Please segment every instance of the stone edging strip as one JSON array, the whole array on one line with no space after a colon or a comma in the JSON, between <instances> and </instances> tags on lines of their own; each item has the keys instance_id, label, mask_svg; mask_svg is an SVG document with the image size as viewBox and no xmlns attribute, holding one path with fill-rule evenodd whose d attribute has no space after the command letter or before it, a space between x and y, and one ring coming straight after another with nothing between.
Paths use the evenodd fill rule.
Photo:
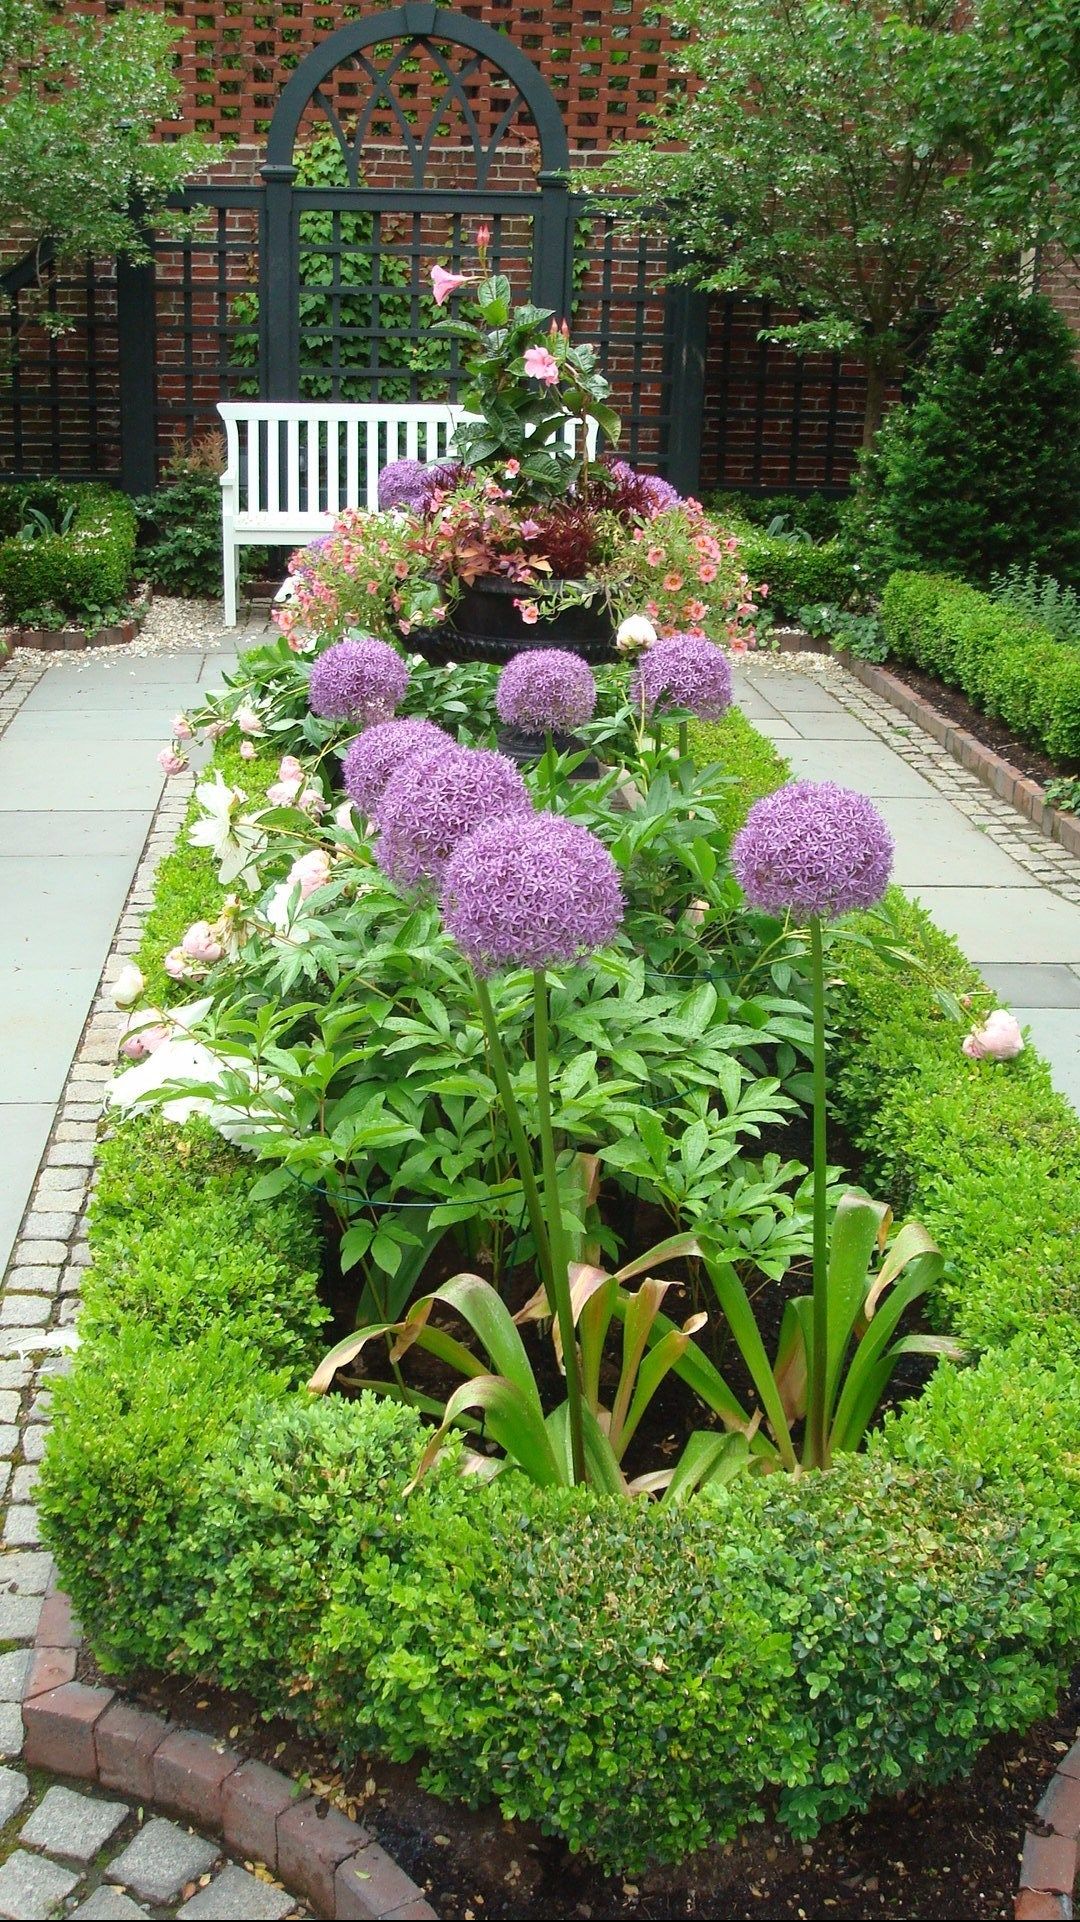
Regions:
<instances>
[{"instance_id":1,"label":"stone edging strip","mask_svg":"<svg viewBox=\"0 0 1080 1922\"><path fill-rule=\"evenodd\" d=\"M1069 1922L1074 1913L1073 1892L1080 1877L1080 1737L1065 1756L1061 1759L1037 1808L1032 1824L1025 1833L1019 1891L1014 1900L1014 1913L1019 1922Z\"/></svg>"},{"instance_id":2,"label":"stone edging strip","mask_svg":"<svg viewBox=\"0 0 1080 1922\"><path fill-rule=\"evenodd\" d=\"M1003 800L1016 808L1046 837L1056 840L1071 853L1080 857L1080 818L1054 808L1047 800L1045 789L967 731L957 726L888 670L840 651L836 655L847 670L867 688L899 709Z\"/></svg>"},{"instance_id":3,"label":"stone edging strip","mask_svg":"<svg viewBox=\"0 0 1080 1922\"><path fill-rule=\"evenodd\" d=\"M207 1736L128 1703L115 1690L74 1680L83 1636L65 1596L53 1587L42 1607L23 1704L25 1766L90 1781L217 1835L239 1856L259 1862L328 1922L399 1922L436 1916L421 1891L363 1827L311 1796L302 1796L291 1778Z\"/></svg>"}]
</instances>

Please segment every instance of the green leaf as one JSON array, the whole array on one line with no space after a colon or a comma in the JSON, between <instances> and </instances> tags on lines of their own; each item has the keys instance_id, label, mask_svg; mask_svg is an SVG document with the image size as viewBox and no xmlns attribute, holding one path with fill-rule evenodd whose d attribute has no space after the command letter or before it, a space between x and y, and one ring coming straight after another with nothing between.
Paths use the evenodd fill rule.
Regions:
<instances>
[{"instance_id":1,"label":"green leaf","mask_svg":"<svg viewBox=\"0 0 1080 1922\"><path fill-rule=\"evenodd\" d=\"M746 1467L751 1456L745 1436L724 1432L696 1431L688 1439L662 1498L662 1505L679 1506L702 1487L727 1484Z\"/></svg>"}]
</instances>

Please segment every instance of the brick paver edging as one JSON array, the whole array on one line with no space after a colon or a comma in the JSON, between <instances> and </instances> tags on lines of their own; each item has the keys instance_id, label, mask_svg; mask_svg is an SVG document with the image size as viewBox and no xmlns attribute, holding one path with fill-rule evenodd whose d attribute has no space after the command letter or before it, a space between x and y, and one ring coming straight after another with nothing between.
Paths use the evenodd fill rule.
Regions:
<instances>
[{"instance_id":1,"label":"brick paver edging","mask_svg":"<svg viewBox=\"0 0 1080 1922\"><path fill-rule=\"evenodd\" d=\"M260 1862L327 1922L406 1922L406 1918L436 1918L419 1889L363 1827L311 1796L301 1795L293 1779L210 1738L129 1703L109 1687L86 1685L74 1680L82 1638L66 1597L54 1588L42 1607L23 1704L25 1766L90 1781L223 1837L226 1846L240 1856Z\"/></svg>"},{"instance_id":2,"label":"brick paver edging","mask_svg":"<svg viewBox=\"0 0 1080 1922\"><path fill-rule=\"evenodd\" d=\"M1080 1738L1058 1764L1035 1813L1035 1824L1025 1832L1019 1891L1015 1898L1014 1913L1019 1922L1067 1922L1074 1916L1073 1893L1080 1878Z\"/></svg>"},{"instance_id":3,"label":"brick paver edging","mask_svg":"<svg viewBox=\"0 0 1080 1922\"><path fill-rule=\"evenodd\" d=\"M965 730L955 724L888 670L840 651L837 656L847 670L868 689L898 708L1003 800L1017 808L1044 835L1058 842L1071 853L1080 857L1080 818L1055 808L1047 801L1045 788Z\"/></svg>"}]
</instances>

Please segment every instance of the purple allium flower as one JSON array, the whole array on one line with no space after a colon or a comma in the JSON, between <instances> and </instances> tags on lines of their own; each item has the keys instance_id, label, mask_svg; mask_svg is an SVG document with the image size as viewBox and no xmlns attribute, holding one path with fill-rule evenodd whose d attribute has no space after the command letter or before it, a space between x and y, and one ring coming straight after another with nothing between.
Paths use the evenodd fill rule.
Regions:
<instances>
[{"instance_id":1,"label":"purple allium flower","mask_svg":"<svg viewBox=\"0 0 1080 1922\"><path fill-rule=\"evenodd\" d=\"M831 917L876 903L886 890L892 863L893 841L886 825L867 797L830 782L817 783L804 780L791 783L755 804L733 845L732 858L736 875L749 904L775 914L790 910L800 916Z\"/></svg>"},{"instance_id":2,"label":"purple allium flower","mask_svg":"<svg viewBox=\"0 0 1080 1922\"><path fill-rule=\"evenodd\" d=\"M431 466L410 458L404 458L389 463L380 470L378 482L378 504L381 512L400 507L418 514L424 514L429 507L434 490L452 485L460 470L458 462Z\"/></svg>"},{"instance_id":3,"label":"purple allium flower","mask_svg":"<svg viewBox=\"0 0 1080 1922\"><path fill-rule=\"evenodd\" d=\"M722 649L702 638L684 634L675 634L655 642L640 656L630 684L630 699L635 707L644 706L647 713L682 708L708 721L720 718L732 704L733 680L730 662Z\"/></svg>"},{"instance_id":4,"label":"purple allium flower","mask_svg":"<svg viewBox=\"0 0 1080 1922\"><path fill-rule=\"evenodd\" d=\"M371 816L391 776L403 762L418 753L458 749L453 737L433 723L418 717L382 721L367 729L350 744L343 763L344 784L352 802L366 815Z\"/></svg>"},{"instance_id":5,"label":"purple allium flower","mask_svg":"<svg viewBox=\"0 0 1080 1922\"><path fill-rule=\"evenodd\" d=\"M681 504L682 498L675 487L657 475L641 474L625 461L616 460L609 463L609 472L621 487L632 489L639 509L648 514L650 518L670 508Z\"/></svg>"},{"instance_id":6,"label":"purple allium flower","mask_svg":"<svg viewBox=\"0 0 1080 1922\"><path fill-rule=\"evenodd\" d=\"M354 640L348 639L335 643L313 661L310 672L308 699L311 711L320 718L355 721L363 725L389 719L404 695L409 676L406 664L390 645L376 638L367 636Z\"/></svg>"},{"instance_id":7,"label":"purple allium flower","mask_svg":"<svg viewBox=\"0 0 1080 1922\"><path fill-rule=\"evenodd\" d=\"M612 941L623 920L623 901L617 868L608 850L588 829L563 817L541 812L526 820L515 818L488 822L459 842L444 872L442 902L444 925L478 973L487 974L505 966L537 968L569 962Z\"/></svg>"},{"instance_id":8,"label":"purple allium flower","mask_svg":"<svg viewBox=\"0 0 1080 1922\"><path fill-rule=\"evenodd\" d=\"M410 889L425 881L438 885L446 862L459 841L481 823L506 815L520 816L532 813L532 802L522 777L510 759L491 751L459 748L420 752L405 761L389 779L374 813L380 833L375 852L379 866L399 886Z\"/></svg>"},{"instance_id":9,"label":"purple allium flower","mask_svg":"<svg viewBox=\"0 0 1080 1922\"><path fill-rule=\"evenodd\" d=\"M527 732L569 732L592 718L598 693L590 667L578 654L553 648L524 651L511 659L500 674L496 692L496 707L501 721Z\"/></svg>"}]
</instances>

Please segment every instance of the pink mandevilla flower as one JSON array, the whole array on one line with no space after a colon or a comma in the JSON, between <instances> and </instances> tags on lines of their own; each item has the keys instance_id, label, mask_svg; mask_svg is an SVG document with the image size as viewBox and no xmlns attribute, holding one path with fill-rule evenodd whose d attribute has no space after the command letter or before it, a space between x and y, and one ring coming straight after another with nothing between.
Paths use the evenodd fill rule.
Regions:
<instances>
[{"instance_id":1,"label":"pink mandevilla flower","mask_svg":"<svg viewBox=\"0 0 1080 1922\"><path fill-rule=\"evenodd\" d=\"M450 272L437 265L431 268L431 280L435 305L444 305L453 293L467 282L467 276Z\"/></svg>"},{"instance_id":2,"label":"pink mandevilla flower","mask_svg":"<svg viewBox=\"0 0 1080 1922\"><path fill-rule=\"evenodd\" d=\"M536 346L526 350L523 357L524 370L527 376L534 378L547 385L557 384L560 374L558 362L547 348Z\"/></svg>"}]
</instances>

